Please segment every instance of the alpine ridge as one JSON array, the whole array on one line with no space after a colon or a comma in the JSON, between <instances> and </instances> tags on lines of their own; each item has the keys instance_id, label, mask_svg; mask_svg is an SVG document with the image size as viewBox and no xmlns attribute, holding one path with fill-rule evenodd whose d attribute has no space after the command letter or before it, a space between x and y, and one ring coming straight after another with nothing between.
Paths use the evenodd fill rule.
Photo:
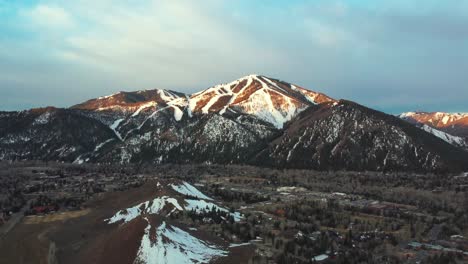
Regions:
<instances>
[{"instance_id":1,"label":"alpine ridge","mask_svg":"<svg viewBox=\"0 0 468 264\"><path fill-rule=\"evenodd\" d=\"M309 90L297 85L261 75L248 75L232 82L213 86L191 95L162 89L122 92L89 100L66 109L52 107L15 112L0 112L0 159L7 160L55 160L79 163L87 162L126 163L140 162L155 163L192 163L247 164L278 167L326 170L374 170L459 171L467 168L468 153L447 143L447 139L426 129L422 130L396 117L364 107L354 102L334 99L322 93Z\"/></svg>"},{"instance_id":2,"label":"alpine ridge","mask_svg":"<svg viewBox=\"0 0 468 264\"><path fill-rule=\"evenodd\" d=\"M424 124L439 130L450 134L456 136L468 138L468 113L456 113L434 112L407 112L399 115L399 117L409 122L419 124Z\"/></svg>"},{"instance_id":3,"label":"alpine ridge","mask_svg":"<svg viewBox=\"0 0 468 264\"><path fill-rule=\"evenodd\" d=\"M240 113L253 115L272 124L278 128L282 128L284 123L288 121L298 113L302 111L312 104L335 101L335 100L323 94L307 90L298 86L263 76L255 75L250 75L230 83L215 86L198 93L191 95L189 101L189 107L191 112L200 112L206 114L210 112L216 112L222 115L227 111L235 113L240 112Z\"/></svg>"},{"instance_id":4,"label":"alpine ridge","mask_svg":"<svg viewBox=\"0 0 468 264\"><path fill-rule=\"evenodd\" d=\"M407 112L399 115L400 118L419 127L424 130L434 135L455 146L468 149L468 113L455 113L433 112Z\"/></svg>"}]
</instances>

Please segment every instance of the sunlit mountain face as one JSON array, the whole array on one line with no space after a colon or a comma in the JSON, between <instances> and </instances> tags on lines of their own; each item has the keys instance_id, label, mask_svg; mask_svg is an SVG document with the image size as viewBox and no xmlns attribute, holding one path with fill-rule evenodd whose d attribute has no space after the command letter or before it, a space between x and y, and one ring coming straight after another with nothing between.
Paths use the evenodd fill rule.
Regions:
<instances>
[{"instance_id":1,"label":"sunlit mountain face","mask_svg":"<svg viewBox=\"0 0 468 264\"><path fill-rule=\"evenodd\" d=\"M175 0L100 1L0 0L0 264L275 264L351 264L374 263L397 264L468 264L468 0L353 0L278 0L274 1L228 0L205 1Z\"/></svg>"},{"instance_id":2,"label":"sunlit mountain face","mask_svg":"<svg viewBox=\"0 0 468 264\"><path fill-rule=\"evenodd\" d=\"M280 168L364 170L378 170L442 171L461 170L466 166L466 139L424 127L420 128L398 118L362 106L351 101L334 99L322 93L309 90L300 86L273 78L259 75L249 75L231 82L214 86L193 94L188 94L162 89L118 93L89 100L66 109L56 108L35 109L21 112L3 112L0 121L4 123L1 141L2 147L1 154L4 160L31 159L65 161L79 164L108 162L113 163L195 163L248 164ZM449 120L442 118L440 122L449 124Z\"/></svg>"}]
</instances>

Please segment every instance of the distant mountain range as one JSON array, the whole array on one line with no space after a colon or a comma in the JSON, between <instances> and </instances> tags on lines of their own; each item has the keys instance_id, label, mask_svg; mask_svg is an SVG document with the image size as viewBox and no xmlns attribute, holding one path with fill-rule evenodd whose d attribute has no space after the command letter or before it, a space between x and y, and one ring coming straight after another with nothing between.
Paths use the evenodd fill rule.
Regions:
<instances>
[{"instance_id":1,"label":"distant mountain range","mask_svg":"<svg viewBox=\"0 0 468 264\"><path fill-rule=\"evenodd\" d=\"M468 113L453 113L431 112L409 112L398 115L399 117L411 123L416 125L426 131L435 135L453 145L463 148L468 149Z\"/></svg>"},{"instance_id":2,"label":"distant mountain range","mask_svg":"<svg viewBox=\"0 0 468 264\"><path fill-rule=\"evenodd\" d=\"M351 101L334 99L324 94L306 89L297 85L260 75L250 75L226 84L217 85L197 93L187 94L160 89L118 93L90 100L66 109L50 107L17 112L0 112L0 160L55 160L79 163L89 162L110 163L148 162L153 163L194 163L247 164L285 168L298 168L324 170L428 171L459 171L468 169L467 137L468 133L468 115L437 113L406 113L397 117L370 109Z\"/></svg>"}]
</instances>

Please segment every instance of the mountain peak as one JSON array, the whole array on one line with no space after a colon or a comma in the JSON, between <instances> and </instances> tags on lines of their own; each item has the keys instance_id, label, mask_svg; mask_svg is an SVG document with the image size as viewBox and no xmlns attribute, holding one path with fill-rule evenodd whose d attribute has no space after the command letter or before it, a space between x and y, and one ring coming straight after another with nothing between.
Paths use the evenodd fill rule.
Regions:
<instances>
[{"instance_id":1,"label":"mountain peak","mask_svg":"<svg viewBox=\"0 0 468 264\"><path fill-rule=\"evenodd\" d=\"M72 106L71 108L86 110L105 110L117 108L133 108L141 106L143 104L147 104L152 102L166 104L176 99L183 97L185 98L185 94L173 91L161 89L152 89L150 90L142 90L131 92L127 92L123 91L109 95L91 99L83 103Z\"/></svg>"},{"instance_id":2,"label":"mountain peak","mask_svg":"<svg viewBox=\"0 0 468 264\"><path fill-rule=\"evenodd\" d=\"M157 109L171 106L180 118L185 112L190 118L194 114L200 114L217 113L221 115L228 114L237 115L241 114L252 115L271 124L277 128L282 128L284 123L290 120L299 113L312 105L328 102L335 102L337 101L321 93L315 92L287 82L257 74L250 74L228 83L216 85L189 96L185 94L167 90L159 89L128 92L123 91L113 94L96 98L74 106L72 108L92 111L115 110L123 112L140 113L141 108L149 109L158 105Z\"/></svg>"},{"instance_id":3,"label":"mountain peak","mask_svg":"<svg viewBox=\"0 0 468 264\"><path fill-rule=\"evenodd\" d=\"M437 112L424 112L421 111L417 112L408 112L398 115L400 118L414 124L426 125L433 128L455 136L463 137L468 138L468 113L459 113Z\"/></svg>"},{"instance_id":4,"label":"mountain peak","mask_svg":"<svg viewBox=\"0 0 468 264\"><path fill-rule=\"evenodd\" d=\"M240 78L229 83L216 85L205 90L191 95L189 101L189 108L191 112L206 114L210 112L217 112L220 114L224 114L228 112L235 114L246 114L253 115L263 120L272 124L278 128L282 128L284 123L290 120L297 114L311 105L335 100L323 94L305 89L299 86L261 75L251 74Z\"/></svg>"},{"instance_id":5,"label":"mountain peak","mask_svg":"<svg viewBox=\"0 0 468 264\"><path fill-rule=\"evenodd\" d=\"M409 112L403 113L399 115L400 118L415 121L422 123L431 123L436 126L447 126L462 119L468 118L468 113L459 113L437 112L427 112L420 111L416 112Z\"/></svg>"},{"instance_id":6,"label":"mountain peak","mask_svg":"<svg viewBox=\"0 0 468 264\"><path fill-rule=\"evenodd\" d=\"M90 162L113 162L128 163L132 162L171 163L207 162L224 164L243 163L284 168L318 169L442 171L459 171L467 168L467 153L463 150L466 127L460 122L468 118L452 123L448 119L445 127L435 129L428 126L414 126L381 112L373 110L347 100L335 100L325 95L276 79L260 75L248 75L230 83L213 86L201 92L190 95L159 89L117 93L109 96L93 99L69 109L45 110L5 113L0 113L0 159L35 159L68 161L77 163ZM441 125L448 115L433 112L433 118L441 118Z\"/></svg>"}]
</instances>

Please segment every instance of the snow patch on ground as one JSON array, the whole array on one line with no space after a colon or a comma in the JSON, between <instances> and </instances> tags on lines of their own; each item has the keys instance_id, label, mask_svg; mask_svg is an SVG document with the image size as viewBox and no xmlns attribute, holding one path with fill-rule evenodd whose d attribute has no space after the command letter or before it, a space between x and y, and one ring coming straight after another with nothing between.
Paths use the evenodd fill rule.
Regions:
<instances>
[{"instance_id":1,"label":"snow patch on ground","mask_svg":"<svg viewBox=\"0 0 468 264\"><path fill-rule=\"evenodd\" d=\"M216 246L193 236L189 233L177 227L169 225L164 222L155 230L155 234L151 234L151 225L147 219L148 224L145 229L145 233L143 237L134 263L147 263L170 264L174 263L181 264L203 263L207 263L214 258L224 256L226 256L228 252Z\"/></svg>"},{"instance_id":2,"label":"snow patch on ground","mask_svg":"<svg viewBox=\"0 0 468 264\"><path fill-rule=\"evenodd\" d=\"M196 104L196 101L194 106L192 102L192 101L189 95L186 95L186 99L188 103L187 102L187 107L186 107L188 115L191 119L192 115L192 109L194 109L194 108Z\"/></svg>"},{"instance_id":3,"label":"snow patch on ground","mask_svg":"<svg viewBox=\"0 0 468 264\"><path fill-rule=\"evenodd\" d=\"M219 110L219 114L223 115L228 109L232 111L248 114L272 124L277 128L282 128L285 123L309 106L308 102L297 100L296 96L300 95L300 98L307 99L311 103L316 104L315 99L320 94L291 85L291 91L288 87L284 87L276 81L264 76L254 75L249 75L229 83L217 85L198 93L192 94L188 102L189 116L203 100L204 104L200 110L201 114L207 114L212 106L218 102L221 97L226 96L230 96L229 101ZM255 91L246 95L246 89L253 86L251 85L255 85ZM241 82L245 82L242 88L238 86ZM243 98L239 102L238 98Z\"/></svg>"},{"instance_id":4,"label":"snow patch on ground","mask_svg":"<svg viewBox=\"0 0 468 264\"><path fill-rule=\"evenodd\" d=\"M174 111L174 117L176 121L180 121L182 119L183 115L183 111L179 108L175 106L172 106Z\"/></svg>"},{"instance_id":5,"label":"snow patch on ground","mask_svg":"<svg viewBox=\"0 0 468 264\"><path fill-rule=\"evenodd\" d=\"M104 145L114 140L112 137L111 139L109 139L101 143L96 146L94 152L96 152L100 150Z\"/></svg>"},{"instance_id":6,"label":"snow patch on ground","mask_svg":"<svg viewBox=\"0 0 468 264\"><path fill-rule=\"evenodd\" d=\"M83 164L84 162L84 161L81 157L83 156L81 155L79 156L71 163L76 164Z\"/></svg>"},{"instance_id":7,"label":"snow patch on ground","mask_svg":"<svg viewBox=\"0 0 468 264\"><path fill-rule=\"evenodd\" d=\"M450 118L449 116L444 116L442 120L442 122L444 125L447 124Z\"/></svg>"},{"instance_id":8,"label":"snow patch on ground","mask_svg":"<svg viewBox=\"0 0 468 264\"><path fill-rule=\"evenodd\" d=\"M435 129L427 125L424 125L420 128L434 135L451 144L456 146L467 147L468 145L468 144L463 138L451 135L442 131Z\"/></svg>"},{"instance_id":9,"label":"snow patch on ground","mask_svg":"<svg viewBox=\"0 0 468 264\"><path fill-rule=\"evenodd\" d=\"M245 246L252 244L249 242L247 242L245 243L234 244L234 243L229 245L229 248L231 248Z\"/></svg>"},{"instance_id":10,"label":"snow patch on ground","mask_svg":"<svg viewBox=\"0 0 468 264\"><path fill-rule=\"evenodd\" d=\"M143 109L156 106L157 104L156 102L152 101L147 103L146 103L140 106L131 116L131 117L135 117L138 116Z\"/></svg>"},{"instance_id":11,"label":"snow patch on ground","mask_svg":"<svg viewBox=\"0 0 468 264\"><path fill-rule=\"evenodd\" d=\"M286 112L284 113L275 108L270 93L276 91L270 91L270 88L265 89L265 88L259 90L252 94L250 98L242 104L244 111L272 124L277 128L282 128L285 122L289 121L299 111L294 104L292 104L290 100L286 100L288 104L284 106ZM267 85L263 83L263 85Z\"/></svg>"},{"instance_id":12,"label":"snow patch on ground","mask_svg":"<svg viewBox=\"0 0 468 264\"><path fill-rule=\"evenodd\" d=\"M113 124L110 127L114 132L118 138L122 141L123 141L123 140L119 132L116 130L117 128L124 119L122 118L120 119L115 120Z\"/></svg>"},{"instance_id":13,"label":"snow patch on ground","mask_svg":"<svg viewBox=\"0 0 468 264\"><path fill-rule=\"evenodd\" d=\"M190 196L195 197L200 199L209 200L213 200L213 199L207 196L198 190L198 189L186 182L181 182L183 183L178 185L172 184L171 185L172 189L173 189L179 193Z\"/></svg>"},{"instance_id":14,"label":"snow patch on ground","mask_svg":"<svg viewBox=\"0 0 468 264\"><path fill-rule=\"evenodd\" d=\"M110 98L123 92L117 92L119 93L110 94L112 95L102 96L97 98L98 100L102 100L105 99Z\"/></svg>"},{"instance_id":15,"label":"snow patch on ground","mask_svg":"<svg viewBox=\"0 0 468 264\"><path fill-rule=\"evenodd\" d=\"M33 124L34 125L40 125L47 124L49 122L51 114L50 112L46 112L44 113L35 119L35 120Z\"/></svg>"},{"instance_id":16,"label":"snow patch on ground","mask_svg":"<svg viewBox=\"0 0 468 264\"><path fill-rule=\"evenodd\" d=\"M213 203L204 201L205 200L197 200L187 199L184 201L188 204L185 207L186 210L193 210L197 213L203 213L203 211L210 211L213 209L228 213L229 213L228 209L219 206ZM240 221L242 217L240 213L239 212L230 213L230 214L233 217L236 222Z\"/></svg>"},{"instance_id":17,"label":"snow patch on ground","mask_svg":"<svg viewBox=\"0 0 468 264\"><path fill-rule=\"evenodd\" d=\"M170 184L169 186L174 190L180 194L198 198L199 199L185 199L181 204L174 198L166 196L158 197L152 200L141 203L129 208L120 211L110 218L105 220L110 224L122 221L125 223L131 221L141 215L150 214L159 214L167 205L171 205L175 208L168 214L170 214L177 210L182 211L186 210L191 211L193 210L197 213L201 213L205 211L211 211L213 207L217 210L230 214L236 222L241 220L242 216L240 212L231 212L226 208L219 206L212 202L213 199L207 196L191 185L186 182L182 182L181 184ZM163 186L158 182L157 187Z\"/></svg>"},{"instance_id":18,"label":"snow patch on ground","mask_svg":"<svg viewBox=\"0 0 468 264\"><path fill-rule=\"evenodd\" d=\"M161 98L163 100L166 102L170 102L176 99L180 98L180 97L173 93L169 91L161 89L160 88L157 92L158 94Z\"/></svg>"},{"instance_id":19,"label":"snow patch on ground","mask_svg":"<svg viewBox=\"0 0 468 264\"><path fill-rule=\"evenodd\" d=\"M146 214L157 214L167 205L173 205L177 209L182 211L183 209L179 204L176 199L165 196L156 198L151 201L147 201L134 206L130 208L125 209L118 212L112 217L107 220L109 224L112 224L123 220L125 224L126 223L136 218L141 215Z\"/></svg>"}]
</instances>

